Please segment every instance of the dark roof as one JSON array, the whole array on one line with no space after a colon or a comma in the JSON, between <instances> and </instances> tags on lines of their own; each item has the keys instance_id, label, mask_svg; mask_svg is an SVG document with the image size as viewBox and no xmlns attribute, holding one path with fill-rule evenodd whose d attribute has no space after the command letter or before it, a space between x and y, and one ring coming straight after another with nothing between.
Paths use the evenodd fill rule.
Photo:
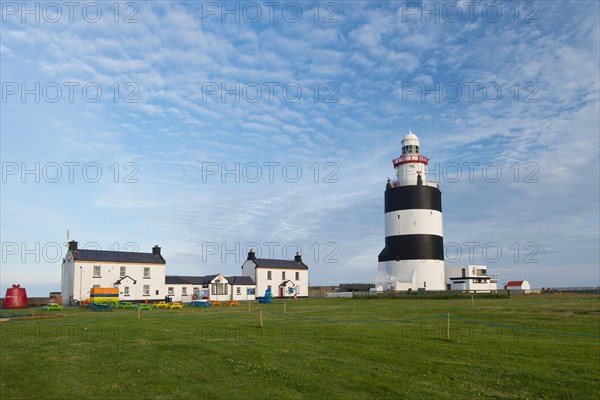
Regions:
<instances>
[{"instance_id":1,"label":"dark roof","mask_svg":"<svg viewBox=\"0 0 600 400\"><path fill-rule=\"evenodd\" d=\"M165 276L165 284L182 284L199 285L203 285L208 284L218 275L210 275L206 276Z\"/></svg>"},{"instance_id":2,"label":"dark roof","mask_svg":"<svg viewBox=\"0 0 600 400\"><path fill-rule=\"evenodd\" d=\"M235 285L254 285L255 283L253 279L249 276L229 276L231 277L226 277L226 278L230 284Z\"/></svg>"},{"instance_id":3,"label":"dark roof","mask_svg":"<svg viewBox=\"0 0 600 400\"><path fill-rule=\"evenodd\" d=\"M504 286L520 286L522 285L524 281L522 280L518 280L520 281L510 281Z\"/></svg>"},{"instance_id":4,"label":"dark roof","mask_svg":"<svg viewBox=\"0 0 600 400\"><path fill-rule=\"evenodd\" d=\"M74 259L80 261L118 262L121 263L143 263L162 264L166 264L166 262L162 255L156 255L152 253L127 252L123 251L112 251L92 249L79 249L74 251Z\"/></svg>"},{"instance_id":5,"label":"dark roof","mask_svg":"<svg viewBox=\"0 0 600 400\"><path fill-rule=\"evenodd\" d=\"M136 280L129 276L129 275L125 275L127 276L122 277L114 283L117 284L121 284L122 281L128 278L133 281L134 284L136 284Z\"/></svg>"},{"instance_id":6,"label":"dark roof","mask_svg":"<svg viewBox=\"0 0 600 400\"><path fill-rule=\"evenodd\" d=\"M218 275L214 275L202 276L165 276L165 284L178 284L201 285L206 285L211 283ZM248 276L231 276L225 278L230 284L235 285L253 285L255 284L252 278Z\"/></svg>"},{"instance_id":7,"label":"dark roof","mask_svg":"<svg viewBox=\"0 0 600 400\"><path fill-rule=\"evenodd\" d=\"M293 260L282 260L268 259L256 258L254 261L257 268L262 268L285 269L308 269L308 266L301 262L297 262Z\"/></svg>"}]
</instances>

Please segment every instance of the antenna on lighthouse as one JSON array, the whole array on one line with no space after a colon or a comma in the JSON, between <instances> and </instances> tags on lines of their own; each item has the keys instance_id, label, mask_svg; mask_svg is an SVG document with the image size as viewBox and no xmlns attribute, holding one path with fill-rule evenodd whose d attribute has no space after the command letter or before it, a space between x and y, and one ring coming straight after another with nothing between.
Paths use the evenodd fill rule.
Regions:
<instances>
[{"instance_id":1,"label":"antenna on lighthouse","mask_svg":"<svg viewBox=\"0 0 600 400\"><path fill-rule=\"evenodd\" d=\"M67 229L66 234L66 247L70 246L69 245L70 237L70 233L69 229Z\"/></svg>"}]
</instances>

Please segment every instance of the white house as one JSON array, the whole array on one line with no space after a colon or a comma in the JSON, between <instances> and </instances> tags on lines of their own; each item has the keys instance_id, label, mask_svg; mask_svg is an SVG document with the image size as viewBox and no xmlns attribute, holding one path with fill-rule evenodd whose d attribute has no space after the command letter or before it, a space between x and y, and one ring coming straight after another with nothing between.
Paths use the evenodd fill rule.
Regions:
<instances>
[{"instance_id":1,"label":"white house","mask_svg":"<svg viewBox=\"0 0 600 400\"><path fill-rule=\"evenodd\" d=\"M267 289L270 287L273 297L289 297L293 296L302 297L308 297L308 266L302 262L301 256L298 252L293 260L280 260L256 258L254 251L250 249L247 259L242 266L242 275L252 278L256 285L256 296L263 296Z\"/></svg>"},{"instance_id":2,"label":"white house","mask_svg":"<svg viewBox=\"0 0 600 400\"><path fill-rule=\"evenodd\" d=\"M510 281L504 286L505 290L509 290L509 291L526 293L530 291L530 284L525 280L521 280L517 281Z\"/></svg>"},{"instance_id":3,"label":"white house","mask_svg":"<svg viewBox=\"0 0 600 400\"><path fill-rule=\"evenodd\" d=\"M262 296L269 287L274 297L308 297L308 266L302 262L301 256L298 252L293 260L273 260L256 258L252 249L248 254L248 258L242 266L242 276L225 276L220 274L205 276L166 276L166 263L159 246L154 246L150 253L79 249L77 241L70 241L68 252L62 263L61 290L64 305L70 305L72 300L80 302L90 298L91 288L119 288L119 301L158 301L170 297L172 301L190 301L194 299L205 299L225 301L238 300L236 301L255 300L257 295Z\"/></svg>"},{"instance_id":4,"label":"white house","mask_svg":"<svg viewBox=\"0 0 600 400\"><path fill-rule=\"evenodd\" d=\"M249 276L234 276L226 277L220 274L215 275L203 276L165 276L165 282L167 294L174 301L180 301L185 302L198 299L204 299L224 301L238 300L236 301L255 300L255 283Z\"/></svg>"},{"instance_id":5,"label":"white house","mask_svg":"<svg viewBox=\"0 0 600 400\"><path fill-rule=\"evenodd\" d=\"M62 299L63 305L69 305L71 300L82 301L90 297L90 290L96 287L111 288L115 287L119 288L119 301L126 301L161 300L165 295L165 279L166 261L162 256L160 247L155 245L150 253L99 250L95 249L78 249L78 242L71 240L67 254L62 263L61 283Z\"/></svg>"},{"instance_id":6,"label":"white house","mask_svg":"<svg viewBox=\"0 0 600 400\"><path fill-rule=\"evenodd\" d=\"M447 266L445 270L446 280L446 289L449 290L473 291L486 292L497 290L498 275L488 275L486 266L482 265L469 265L456 267L452 266Z\"/></svg>"}]
</instances>

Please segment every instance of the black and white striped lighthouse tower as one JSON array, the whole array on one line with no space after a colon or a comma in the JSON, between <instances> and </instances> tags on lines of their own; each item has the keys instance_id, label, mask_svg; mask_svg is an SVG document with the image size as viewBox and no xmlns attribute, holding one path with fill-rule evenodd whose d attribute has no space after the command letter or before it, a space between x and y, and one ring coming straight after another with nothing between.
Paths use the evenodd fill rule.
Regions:
<instances>
[{"instance_id":1,"label":"black and white striped lighthouse tower","mask_svg":"<svg viewBox=\"0 0 600 400\"><path fill-rule=\"evenodd\" d=\"M427 181L428 159L419 153L419 138L410 131L402 140L402 155L393 161L397 180L387 182L385 193L385 248L379 253L377 283L385 290L403 290L423 288L430 290L445 290L445 282L441 193L436 182Z\"/></svg>"}]
</instances>

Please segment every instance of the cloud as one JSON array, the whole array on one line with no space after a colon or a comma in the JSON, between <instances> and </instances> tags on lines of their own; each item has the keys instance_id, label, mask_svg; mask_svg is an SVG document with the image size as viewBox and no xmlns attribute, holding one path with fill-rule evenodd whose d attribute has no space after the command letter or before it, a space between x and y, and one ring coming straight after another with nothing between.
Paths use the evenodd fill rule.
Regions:
<instances>
[{"instance_id":1,"label":"cloud","mask_svg":"<svg viewBox=\"0 0 600 400\"><path fill-rule=\"evenodd\" d=\"M2 235L34 243L40 238L34 227L43 215L51 215L58 225L76 225L77 234L88 239L163 243L171 274L238 271L235 260L197 262L203 243L299 242L305 251L318 242L321 256L311 262L311 284L374 280L377 255L383 244L383 193L386 177L394 175L390 160L399 155L401 138L410 128L421 137L422 149L439 175L448 163L479 162L475 181L440 182L444 196L446 240L457 242L476 240L499 243L507 255L490 267L510 278L530 277L534 286L559 286L561 265L569 260L579 266L569 284L588 284L597 265L598 219L598 5L545 3L538 8L537 23L526 24L508 17L494 23L481 19L453 23L403 15L402 3L345 2L333 13L338 22L326 23L307 11L301 21L222 22L218 17L205 22L196 3L148 2L136 13L137 24L113 23L109 17L91 25L85 21L31 24L15 19L3 25L1 44L3 82L80 82L96 82L104 91L97 104L83 100L79 91L74 102L22 101L19 94L2 103L2 160L99 162L109 175L112 163L136 162L141 180L135 186L62 182L54 186L12 182L2 190ZM239 182L222 182L221 172L205 181L207 163L243 167L252 163L279 162L276 178L252 183L240 175ZM512 243L538 243L540 263L530 266L510 259ZM492 184L481 175L484 164L497 163L502 169L502 180ZM287 182L280 169L289 162L302 167L300 182ZM289 101L280 89L291 82L302 87L299 101ZM503 91L498 101L485 100L483 86L495 83ZM324 244L337 244L336 263L323 262ZM261 99L253 103L243 91L255 83L263 90ZM135 102L125 102L128 82L136 85ZM449 101L452 84L463 88L459 101ZM19 278L19 272L3 264L2 277ZM419 92L407 97L405 83L415 83ZM466 82L478 83L471 101ZM537 183L522 182L533 170ZM278 84L271 98L265 83ZM26 264L34 272L49 267ZM207 94L207 85L218 88L218 92ZM20 223L10 215L25 215ZM337 179L337 183L324 183L327 177ZM56 233L44 232L44 241Z\"/></svg>"}]
</instances>

